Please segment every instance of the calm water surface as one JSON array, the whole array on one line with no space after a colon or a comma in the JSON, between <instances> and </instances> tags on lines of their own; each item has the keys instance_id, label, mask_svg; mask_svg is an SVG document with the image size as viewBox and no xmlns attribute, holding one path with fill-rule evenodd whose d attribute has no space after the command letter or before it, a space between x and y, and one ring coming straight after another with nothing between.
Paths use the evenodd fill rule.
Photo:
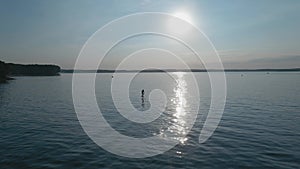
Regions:
<instances>
[{"instance_id":1,"label":"calm water surface","mask_svg":"<svg viewBox=\"0 0 300 169\"><path fill-rule=\"evenodd\" d=\"M195 124L189 134L185 136L187 130L185 122L189 120L189 112L193 111L198 100L195 96L195 89L190 85L191 73L179 73L176 82L162 73L150 73L138 74L130 86L130 100L134 107L140 110L147 110L150 106L148 98L150 90L158 88L165 91L168 101L166 110L160 118L148 124L139 124L128 121L117 112L110 95L111 74L98 74L96 82L96 93L97 99L104 116L113 128L125 135L136 137L144 137L171 132L175 134L174 138L180 142L176 147L161 155L143 159L131 159L115 155L105 151L90 140L81 127L77 119L72 100L72 74L66 74L56 77L18 77L14 80L0 86L0 168L6 169L13 168L104 168L292 168L300 168L300 73L270 73L261 72L257 73L227 73L227 79L228 91L226 107L220 124L212 137L202 145L197 142L207 112L210 104L210 89L208 79L205 73L195 73L201 97L198 117ZM140 93L141 89L145 89L146 93L145 99L141 100ZM120 95L120 106L122 110L122 99ZM91 74L82 74L83 78Z\"/></svg>"}]
</instances>

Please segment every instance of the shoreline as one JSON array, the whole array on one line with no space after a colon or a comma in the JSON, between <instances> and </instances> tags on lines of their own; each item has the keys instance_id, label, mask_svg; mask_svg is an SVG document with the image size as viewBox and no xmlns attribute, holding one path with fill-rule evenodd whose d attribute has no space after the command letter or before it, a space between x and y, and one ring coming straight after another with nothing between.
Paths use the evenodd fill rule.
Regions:
<instances>
[{"instance_id":1,"label":"shoreline","mask_svg":"<svg viewBox=\"0 0 300 169\"><path fill-rule=\"evenodd\" d=\"M153 70L106 70L102 69L98 70L81 70L63 69L59 72L62 73L154 73L173 72L268 72L300 72L300 68L293 68L291 69L233 69L217 70L213 70L197 69L185 70L179 69L175 69Z\"/></svg>"}]
</instances>

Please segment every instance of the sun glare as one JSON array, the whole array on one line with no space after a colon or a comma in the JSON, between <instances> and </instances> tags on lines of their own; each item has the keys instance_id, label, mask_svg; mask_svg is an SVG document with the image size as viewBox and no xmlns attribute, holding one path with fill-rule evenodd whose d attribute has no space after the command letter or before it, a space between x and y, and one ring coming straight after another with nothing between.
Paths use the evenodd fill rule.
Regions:
<instances>
[{"instance_id":1,"label":"sun glare","mask_svg":"<svg viewBox=\"0 0 300 169\"><path fill-rule=\"evenodd\" d=\"M183 11L180 11L176 12L172 15L186 21L192 24L193 22L191 16L187 13Z\"/></svg>"},{"instance_id":2,"label":"sun glare","mask_svg":"<svg viewBox=\"0 0 300 169\"><path fill-rule=\"evenodd\" d=\"M170 14L176 18L171 18L167 24L168 28L169 28L170 32L175 33L178 35L188 35L189 31L190 32L192 25L194 25L193 20L190 14L189 13L184 11L185 10L181 10ZM184 21L187 23L182 23L182 21Z\"/></svg>"}]
</instances>

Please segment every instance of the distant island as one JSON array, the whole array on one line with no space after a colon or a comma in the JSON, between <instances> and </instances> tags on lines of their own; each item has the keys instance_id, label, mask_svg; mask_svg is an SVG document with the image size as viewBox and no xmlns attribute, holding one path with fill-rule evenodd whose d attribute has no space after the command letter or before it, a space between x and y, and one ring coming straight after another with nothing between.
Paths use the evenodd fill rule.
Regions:
<instances>
[{"instance_id":1,"label":"distant island","mask_svg":"<svg viewBox=\"0 0 300 169\"><path fill-rule=\"evenodd\" d=\"M79 70L67 69L63 69L62 68L61 73L103 73L131 73L136 72L147 73L151 73L170 72L219 72L223 71L228 72L291 72L300 71L300 68L290 68L288 69L230 69L220 70L214 69L210 70L202 69L193 69L189 70L185 69L165 69L161 70L157 69L150 69L139 71L141 70L108 70L104 69L92 70Z\"/></svg>"},{"instance_id":2,"label":"distant island","mask_svg":"<svg viewBox=\"0 0 300 169\"><path fill-rule=\"evenodd\" d=\"M18 64L10 63L6 63L2 61L0 61L0 83L6 82L7 80L11 79L10 76L55 76L60 74L61 69L59 66L55 65L39 65L35 64L29 65Z\"/></svg>"}]
</instances>

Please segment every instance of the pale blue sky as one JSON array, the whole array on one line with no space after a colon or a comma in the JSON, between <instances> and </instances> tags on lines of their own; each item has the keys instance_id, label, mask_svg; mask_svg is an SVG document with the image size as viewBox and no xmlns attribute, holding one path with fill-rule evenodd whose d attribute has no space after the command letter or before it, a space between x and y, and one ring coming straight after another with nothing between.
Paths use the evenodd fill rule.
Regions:
<instances>
[{"instance_id":1,"label":"pale blue sky","mask_svg":"<svg viewBox=\"0 0 300 169\"><path fill-rule=\"evenodd\" d=\"M82 46L91 35L102 26L112 20L122 16L138 12L162 12L173 13L180 9L187 11L192 18L196 26L206 33L219 52L226 68L283 68L300 67L300 0L234 0L178 1L174 0L156 1L152 0L132 1L127 0L119 1L90 1L65 0L61 1L45 0L29 0L25 1L7 0L0 0L0 59L7 62L26 63L52 63L57 64L64 68L72 68ZM133 43L126 43L129 47Z\"/></svg>"}]
</instances>

